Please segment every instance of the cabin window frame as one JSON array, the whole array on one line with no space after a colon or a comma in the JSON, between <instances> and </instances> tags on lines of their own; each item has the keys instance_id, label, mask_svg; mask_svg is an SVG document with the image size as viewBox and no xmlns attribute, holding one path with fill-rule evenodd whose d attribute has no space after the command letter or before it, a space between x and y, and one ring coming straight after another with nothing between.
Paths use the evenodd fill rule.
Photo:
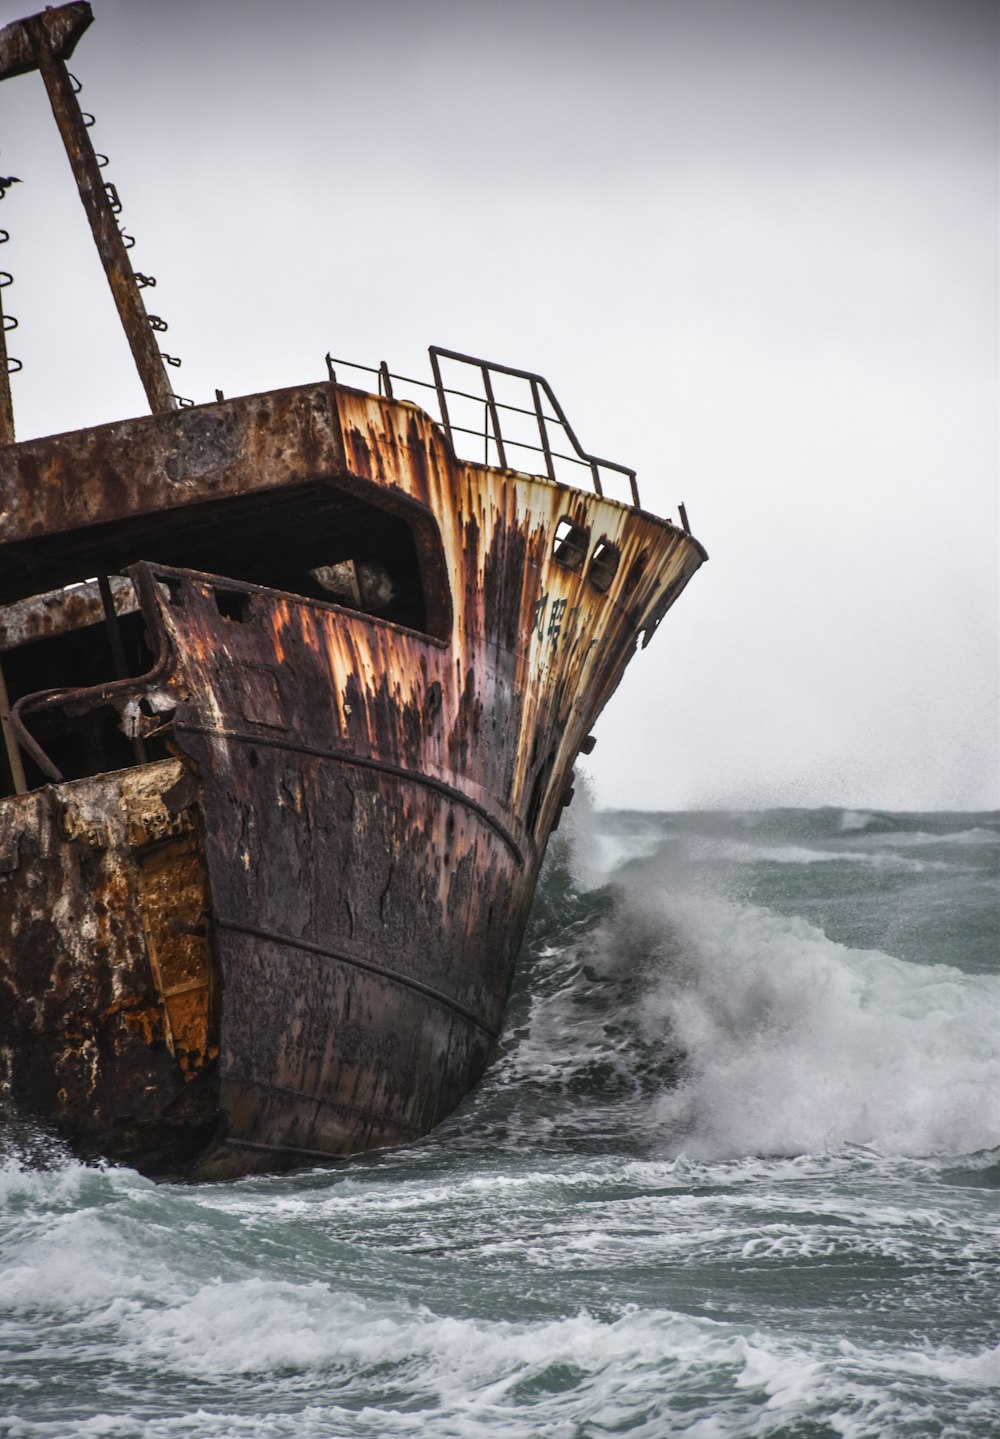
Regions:
<instances>
[{"instance_id":1,"label":"cabin window frame","mask_svg":"<svg viewBox=\"0 0 1000 1439\"><path fill-rule=\"evenodd\" d=\"M553 560L567 571L576 572L581 570L587 558L590 544L590 527L581 523L567 515L563 515L557 523L553 539L551 552Z\"/></svg>"}]
</instances>

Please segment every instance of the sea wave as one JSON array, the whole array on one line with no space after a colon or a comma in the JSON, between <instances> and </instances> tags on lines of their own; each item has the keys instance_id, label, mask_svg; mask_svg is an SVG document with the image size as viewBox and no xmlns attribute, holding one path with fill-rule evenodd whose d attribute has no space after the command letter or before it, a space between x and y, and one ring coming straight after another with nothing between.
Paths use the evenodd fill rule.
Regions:
<instances>
[{"instance_id":1,"label":"sea wave","mask_svg":"<svg viewBox=\"0 0 1000 1439\"><path fill-rule=\"evenodd\" d=\"M822 864L854 864L871 868L913 873L948 870L950 866L944 860L923 860L894 853L891 849L869 850L833 850L811 848L800 845L751 845L736 841L701 841L691 842L692 852L734 863L745 864L771 863L792 866Z\"/></svg>"},{"instance_id":2,"label":"sea wave","mask_svg":"<svg viewBox=\"0 0 1000 1439\"><path fill-rule=\"evenodd\" d=\"M836 943L820 925L752 902L762 889L829 922L863 893L884 897L882 910L865 910L859 933L887 935L896 909L924 897L953 929L965 908L990 921L985 887L860 867L816 869L812 853L893 844L886 815L838 833L833 809L816 815L628 819L619 851L553 843L497 1062L461 1108L421 1143L328 1168L208 1186L156 1185L129 1170L79 1164L38 1136L22 1135L0 1163L0 1435L19 1439L379 1439L393 1435L438 1439L558 1439L628 1433L635 1439L773 1439L827 1432L858 1439L932 1432L944 1439L994 1439L1000 1360L995 1344L995 1236L989 1225L1000 1175L1000 1047L994 1030L1000 980L945 965L907 962L879 948ZM734 860L730 846L799 855L753 871ZM898 820L898 833L930 832L930 817ZM986 853L953 854L958 875Z\"/></svg>"},{"instance_id":3,"label":"sea wave","mask_svg":"<svg viewBox=\"0 0 1000 1439\"><path fill-rule=\"evenodd\" d=\"M657 923L666 913L672 933L662 975L648 994L644 1023L674 1034L687 1055L681 1082L656 1101L658 1117L675 1142L701 1154L807 1152L860 1143L902 1154L965 1153L1000 1143L1000 1051L994 1019L1000 1005L1000 983L994 976L968 975L946 966L918 966L875 951L858 951L833 943L815 926L713 896L632 896L642 923Z\"/></svg>"},{"instance_id":4,"label":"sea wave","mask_svg":"<svg viewBox=\"0 0 1000 1439\"><path fill-rule=\"evenodd\" d=\"M951 1420L933 1431L947 1436L989 1435L990 1392L998 1377L998 1351L862 1346L843 1340L794 1341L760 1326L741 1331L735 1324L627 1305L617 1316L600 1316L584 1308L559 1319L523 1322L447 1317L410 1303L372 1305L325 1283L301 1286L248 1280L238 1284L205 1283L184 1300L129 1316L107 1368L120 1404L123 1386L155 1373L163 1396L154 1414L136 1392L131 1413L82 1416L72 1431L91 1439L259 1439L323 1439L378 1435L427 1435L434 1439L625 1433L643 1439L681 1433L693 1439L773 1439L817 1425L853 1439L874 1439L888 1432L917 1432L922 1418L947 1406ZM8 1439L49 1439L68 1430L40 1414L22 1417L14 1410L2 1430ZM172 1374L185 1379L184 1402L170 1402Z\"/></svg>"},{"instance_id":5,"label":"sea wave","mask_svg":"<svg viewBox=\"0 0 1000 1439\"><path fill-rule=\"evenodd\" d=\"M1000 1143L1000 1048L995 1017L1000 1007L1000 977L917 963L835 942L814 924L715 892L710 870L695 871L665 855L617 878L610 914L560 949L549 947L533 982L529 1011L497 1073L496 1082L550 1090L559 1123L653 1134L666 1151L706 1158L755 1154L820 1153L856 1143L897 1155L964 1154Z\"/></svg>"},{"instance_id":6,"label":"sea wave","mask_svg":"<svg viewBox=\"0 0 1000 1439\"><path fill-rule=\"evenodd\" d=\"M875 822L875 816L872 812L851 810L846 810L841 814L839 823L841 831L850 832L861 831L867 828Z\"/></svg>"},{"instance_id":7,"label":"sea wave","mask_svg":"<svg viewBox=\"0 0 1000 1439\"><path fill-rule=\"evenodd\" d=\"M896 845L1000 845L1000 830L984 826L975 826L966 829L936 832L918 829L898 831L891 836L889 842Z\"/></svg>"}]
</instances>

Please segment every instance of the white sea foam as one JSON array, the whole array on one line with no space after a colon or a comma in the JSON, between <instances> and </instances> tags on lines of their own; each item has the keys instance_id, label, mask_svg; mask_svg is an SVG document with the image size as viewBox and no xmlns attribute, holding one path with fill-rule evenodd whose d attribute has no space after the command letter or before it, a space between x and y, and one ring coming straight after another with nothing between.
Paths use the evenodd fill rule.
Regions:
<instances>
[{"instance_id":1,"label":"white sea foam","mask_svg":"<svg viewBox=\"0 0 1000 1439\"><path fill-rule=\"evenodd\" d=\"M655 1102L667 1141L699 1156L817 1152L853 1143L901 1154L968 1153L1000 1142L1000 1049L996 1016L1000 1003L1000 979L966 974L950 967L913 965L879 952L852 950L833 942L811 924L707 893L670 893L648 874L628 884L615 924L602 935L608 963L617 964L638 947L658 951L659 972L643 1002L642 1023L648 1036L659 1033L682 1048L687 1057L685 1078Z\"/></svg>"},{"instance_id":2,"label":"white sea foam","mask_svg":"<svg viewBox=\"0 0 1000 1439\"><path fill-rule=\"evenodd\" d=\"M667 869L672 841L644 874L632 866L613 916L598 932L559 931L535 968L504 1057L453 1125L467 1152L430 1142L392 1160L362 1161L338 1172L193 1188L153 1185L130 1172L65 1163L43 1172L0 1163L0 1402L3 1439L384 1439L527 1439L627 1433L634 1439L772 1439L814 1431L864 1439L890 1434L993 1439L1000 1352L984 1346L994 1311L987 1180L1000 1149L956 1160L947 1156L1000 1142L997 981L834 944L816 927L720 896L711 883L719 842ZM621 1124L623 1146L543 1142L579 1116L585 1141ZM660 1077L656 1059L679 1043L688 1057L679 1088ZM832 843L889 848L896 838L871 831ZM760 854L800 848L793 829L785 846L747 835ZM631 836L652 849L671 837L666 825ZM591 1073L612 1071L607 1090Z\"/></svg>"},{"instance_id":3,"label":"white sea foam","mask_svg":"<svg viewBox=\"0 0 1000 1439\"><path fill-rule=\"evenodd\" d=\"M282 1292L246 1285L205 1290L125 1334L116 1363L152 1363L163 1384L173 1370L201 1383L202 1405L188 1412L139 1415L97 1414L72 1428L89 1439L222 1439L318 1439L402 1435L463 1439L492 1435L513 1439L627 1432L639 1439L684 1435L691 1439L770 1439L820 1423L858 1439L911 1431L947 1397L955 1422L932 1432L960 1436L964 1418L987 1406L996 1370L994 1354L865 1349L845 1342L797 1343L763 1331L740 1333L733 1326L659 1310L631 1311L605 1321L583 1310L560 1320L525 1323L444 1318L421 1308L365 1306L324 1286ZM67 1433L65 1426L11 1416L3 1433L10 1439L35 1439ZM988 1433L982 1422L971 1432Z\"/></svg>"},{"instance_id":4,"label":"white sea foam","mask_svg":"<svg viewBox=\"0 0 1000 1439\"><path fill-rule=\"evenodd\" d=\"M27 1202L14 1227L16 1256L0 1343L8 1352L39 1326L29 1367L76 1365L100 1397L89 1415L51 1420L24 1380L0 1432L12 1439L256 1439L371 1439L399 1435L436 1439L517 1439L625 1432L639 1438L770 1439L823 1423L857 1439L910 1431L947 1409L941 1434L986 1436L998 1355L990 1350L841 1342L836 1337L736 1324L618 1299L603 1315L577 1303L561 1314L530 1318L532 1301L593 1268L595 1304L607 1276L668 1262L674 1288L685 1273L702 1297L700 1275L800 1262L837 1264L850 1252L869 1264L885 1251L916 1268L960 1254L964 1234L950 1234L942 1215L888 1202L863 1210L853 1183L819 1189L822 1178L885 1163L858 1148L845 1155L771 1160L595 1159L513 1172L472 1171L444 1184L412 1173L398 1185L377 1169L296 1187L290 1176L259 1193L256 1185L157 1190L127 1171L89 1172L81 1166L25 1179L5 1168L7 1193ZM312 1276L293 1279L267 1269L283 1227L321 1238L327 1223L352 1207L370 1245L348 1280L325 1247L316 1249ZM397 1199L405 1221L422 1196L436 1213L428 1225L442 1247L438 1258L399 1257L398 1282L364 1289L379 1254L373 1220ZM500 1318L468 1282L495 1264L509 1267L529 1301L524 1319ZM79 1210L55 1214L51 1195L63 1202L75 1189ZM809 1226L801 1225L804 1179L814 1207ZM465 1301L450 1313L452 1285L465 1289ZM435 1290L435 1270L444 1262L451 1279ZM879 1249L879 1234L898 1248Z\"/></svg>"},{"instance_id":5,"label":"white sea foam","mask_svg":"<svg viewBox=\"0 0 1000 1439\"><path fill-rule=\"evenodd\" d=\"M648 816L632 816L627 827L610 830L603 824L594 804L586 774L578 777L577 790L572 808L566 812L560 831L560 838L568 843L572 852L573 870L579 884L585 889L594 888L604 883L610 874L630 862L650 858L663 845L665 837L662 817Z\"/></svg>"},{"instance_id":6,"label":"white sea foam","mask_svg":"<svg viewBox=\"0 0 1000 1439\"><path fill-rule=\"evenodd\" d=\"M913 873L949 869L947 862L940 860L923 860L894 853L891 849L869 850L829 850L789 844L753 845L731 840L698 840L691 842L691 851L697 856L721 860L730 863L750 864L771 863L792 866L837 863L854 864L871 868Z\"/></svg>"},{"instance_id":7,"label":"white sea foam","mask_svg":"<svg viewBox=\"0 0 1000 1439\"><path fill-rule=\"evenodd\" d=\"M663 843L663 835L651 832L639 832L631 834L614 834L600 833L595 836L594 849L589 853L587 867L582 872L590 886L600 883L609 875L631 861L650 858Z\"/></svg>"},{"instance_id":8,"label":"white sea foam","mask_svg":"<svg viewBox=\"0 0 1000 1439\"><path fill-rule=\"evenodd\" d=\"M844 810L840 817L840 830L847 832L863 830L873 823L875 816L869 812L850 810Z\"/></svg>"},{"instance_id":9,"label":"white sea foam","mask_svg":"<svg viewBox=\"0 0 1000 1439\"><path fill-rule=\"evenodd\" d=\"M975 826L969 829L939 833L919 830L911 831L900 831L879 838L894 845L989 845L996 846L1000 845L1000 830L983 826Z\"/></svg>"}]
</instances>

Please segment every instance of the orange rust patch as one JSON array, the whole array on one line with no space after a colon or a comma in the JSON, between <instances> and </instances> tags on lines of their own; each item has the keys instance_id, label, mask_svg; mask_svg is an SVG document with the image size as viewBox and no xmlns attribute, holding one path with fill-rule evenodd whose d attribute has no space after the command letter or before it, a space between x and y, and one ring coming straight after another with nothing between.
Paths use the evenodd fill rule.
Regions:
<instances>
[{"instance_id":1,"label":"orange rust patch","mask_svg":"<svg viewBox=\"0 0 1000 1439\"><path fill-rule=\"evenodd\" d=\"M137 854L140 907L152 974L163 1008L166 1041L186 1080L192 1078L205 1063L209 1052L209 1033L212 992L212 958L206 930L207 902L204 872L196 834L189 831Z\"/></svg>"}]
</instances>

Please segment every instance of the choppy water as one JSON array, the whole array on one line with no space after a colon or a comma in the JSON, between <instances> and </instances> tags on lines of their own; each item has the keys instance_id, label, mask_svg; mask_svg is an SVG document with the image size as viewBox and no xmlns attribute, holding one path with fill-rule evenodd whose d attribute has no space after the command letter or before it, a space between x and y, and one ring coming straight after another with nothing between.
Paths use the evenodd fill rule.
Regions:
<instances>
[{"instance_id":1,"label":"choppy water","mask_svg":"<svg viewBox=\"0 0 1000 1439\"><path fill-rule=\"evenodd\" d=\"M13 1439L55 1436L339 1439L343 1436L544 1436L549 1439L763 1436L997 1436L1000 1432L998 1213L1000 1194L998 815L883 815L831 811L604 817L577 835L571 869L555 844L535 910L502 1052L484 1083L449 1122L421 1145L323 1171L209 1187L157 1186L126 1170L88 1168L53 1155L43 1169L12 1153L0 1167L0 1433Z\"/></svg>"}]
</instances>

